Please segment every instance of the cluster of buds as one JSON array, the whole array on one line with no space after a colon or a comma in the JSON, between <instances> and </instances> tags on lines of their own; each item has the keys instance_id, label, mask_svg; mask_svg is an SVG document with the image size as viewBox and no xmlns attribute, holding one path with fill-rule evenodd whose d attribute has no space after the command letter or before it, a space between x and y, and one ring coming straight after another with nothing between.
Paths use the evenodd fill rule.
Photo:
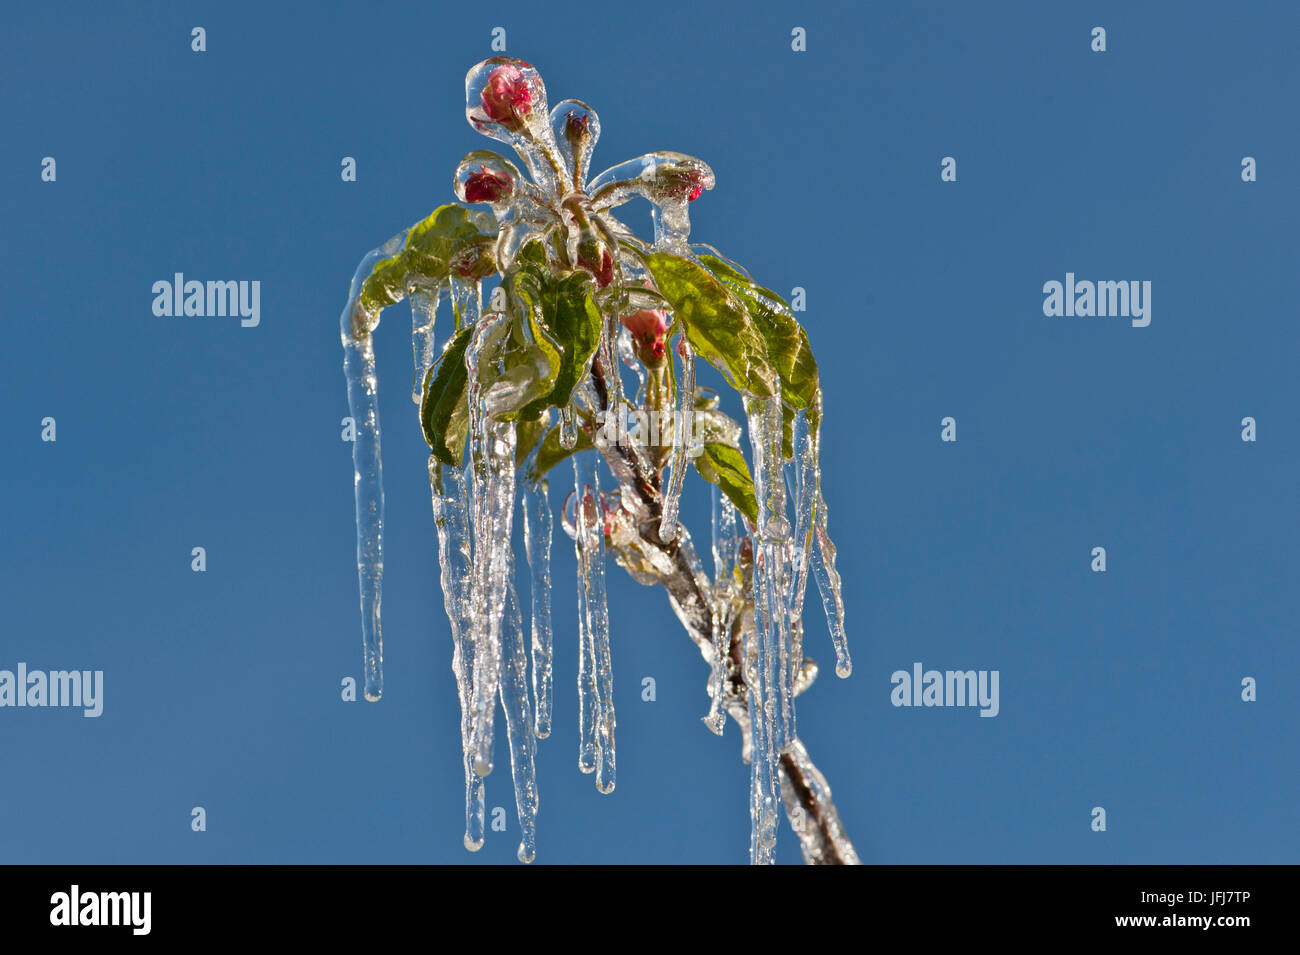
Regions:
<instances>
[{"instance_id":1,"label":"cluster of buds","mask_svg":"<svg viewBox=\"0 0 1300 955\"><path fill-rule=\"evenodd\" d=\"M565 100L550 110L542 78L528 62L496 56L477 65L466 77L466 116L482 134L509 144L525 159L533 182L522 181L516 168L503 158L481 150L465 157L457 173L456 190L463 202L492 204L502 230L496 258L498 266L508 268L514 252L532 235L544 240L561 270L580 269L590 273L598 290L613 286L620 260L618 237L629 230L613 216L612 209L636 195L644 198L658 209L680 243L689 228L684 207L714 186L713 172L704 162L681 153L657 152L614 166L588 181L588 162L601 130L596 112L578 100ZM630 311L619 318L631 335L635 355L650 369L661 373L669 359L668 342L671 323L667 312L643 298L623 305ZM476 274L487 265L488 255L476 254L455 262L459 275Z\"/></svg>"}]
</instances>

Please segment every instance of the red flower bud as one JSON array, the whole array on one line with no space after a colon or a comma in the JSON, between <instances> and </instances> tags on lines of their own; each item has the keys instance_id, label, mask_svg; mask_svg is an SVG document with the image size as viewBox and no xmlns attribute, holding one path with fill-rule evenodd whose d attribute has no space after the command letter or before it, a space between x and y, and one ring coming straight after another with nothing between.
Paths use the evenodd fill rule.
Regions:
<instances>
[{"instance_id":1,"label":"red flower bud","mask_svg":"<svg viewBox=\"0 0 1300 955\"><path fill-rule=\"evenodd\" d=\"M483 202L488 203L497 203L509 197L513 191L513 179L507 174L500 171L490 171L480 164L480 171L470 174L465 181L464 188L465 201L473 203Z\"/></svg>"},{"instance_id":2,"label":"red flower bud","mask_svg":"<svg viewBox=\"0 0 1300 955\"><path fill-rule=\"evenodd\" d=\"M712 188L712 176L706 169L686 164L673 164L661 167L658 172L654 190L661 197L671 199L684 199L694 201L700 197L706 187Z\"/></svg>"},{"instance_id":3,"label":"red flower bud","mask_svg":"<svg viewBox=\"0 0 1300 955\"><path fill-rule=\"evenodd\" d=\"M566 139L571 141L576 139L580 140L589 135L589 129L590 117L585 114L580 114L575 110L570 110L567 116L565 130Z\"/></svg>"},{"instance_id":4,"label":"red flower bud","mask_svg":"<svg viewBox=\"0 0 1300 955\"><path fill-rule=\"evenodd\" d=\"M513 64L503 64L492 70L480 96L483 108L488 118L512 130L520 129L531 109L532 95L523 72Z\"/></svg>"},{"instance_id":5,"label":"red flower bud","mask_svg":"<svg viewBox=\"0 0 1300 955\"><path fill-rule=\"evenodd\" d=\"M603 242L584 241L579 244L577 260L578 265L592 273L599 288L604 288L612 282L614 271L614 263L612 255Z\"/></svg>"},{"instance_id":6,"label":"red flower bud","mask_svg":"<svg viewBox=\"0 0 1300 955\"><path fill-rule=\"evenodd\" d=\"M635 353L646 365L659 365L666 357L666 341L669 325L666 310L642 309L634 313L621 316L620 320L630 333L633 339Z\"/></svg>"}]
</instances>

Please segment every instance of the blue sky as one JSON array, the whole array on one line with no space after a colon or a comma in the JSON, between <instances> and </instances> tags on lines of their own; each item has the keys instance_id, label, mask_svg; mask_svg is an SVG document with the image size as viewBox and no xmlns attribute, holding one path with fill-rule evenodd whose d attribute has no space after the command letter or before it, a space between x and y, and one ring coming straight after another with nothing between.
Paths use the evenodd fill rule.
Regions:
<instances>
[{"instance_id":1,"label":"blue sky","mask_svg":"<svg viewBox=\"0 0 1300 955\"><path fill-rule=\"evenodd\" d=\"M718 187L692 206L693 240L715 245L778 291L802 286L826 395L823 479L847 591L854 676L834 679L830 643L815 612L806 646L824 675L799 704L800 734L829 778L848 831L866 862L1295 863L1300 834L1297 728L1297 358L1300 209L1293 4L1145 4L710 4L668 2L561 16L543 5L327 4L292 10L252 3L28 6L9 15L0 98L9 134L0 156L7 341L0 355L8 443L0 485L8 502L0 667L104 669L104 714L0 708L0 813L12 821L0 862L511 862L518 836L507 773L488 779L488 806L506 806L509 825L474 856L464 852L457 713L420 432L407 391L411 357L400 308L378 334L386 465L385 700L344 704L338 682L360 670L350 456L338 424L347 411L336 320L360 256L448 199L456 161L487 143L463 121L463 77L503 25L509 53L540 68L551 99L582 98L601 114L596 169L660 148L690 153L712 164ZM707 670L659 593L610 575L620 781L609 797L578 772L572 550L556 539L556 732L539 747L539 862L742 862L747 855L747 777L734 724L720 740L702 727ZM1000 713L892 707L890 675L919 661L927 667L1000 670ZM192 278L260 280L262 322L153 316L151 285L180 271ZM1078 278L1152 281L1152 322L1044 317L1042 284ZM684 513L697 538L707 538L707 492L691 478ZM783 823L779 859L798 861L795 838ZM341 157L357 158L358 182L340 181ZM1256 157L1259 181L1241 182L1241 157ZM942 157L957 158L958 182L940 182ZM1090 572L1092 547L1107 548L1107 573ZM1107 28L1107 52L1089 50L1092 27ZM957 442L939 441L942 417L957 419ZM207 572L190 572L193 546L206 547ZM57 182L40 181L42 157L56 157ZM1090 831L1092 807L1106 807L1107 832ZM807 29L807 52L790 51L792 27ZM193 26L207 29L207 52L190 51ZM190 831L193 806L207 809L207 832ZM657 679L657 701L640 701L642 677ZM1258 441L1241 441L1242 417L1257 419ZM1258 680L1258 702L1240 700L1245 676ZM57 419L57 442L39 440L44 417Z\"/></svg>"}]
</instances>

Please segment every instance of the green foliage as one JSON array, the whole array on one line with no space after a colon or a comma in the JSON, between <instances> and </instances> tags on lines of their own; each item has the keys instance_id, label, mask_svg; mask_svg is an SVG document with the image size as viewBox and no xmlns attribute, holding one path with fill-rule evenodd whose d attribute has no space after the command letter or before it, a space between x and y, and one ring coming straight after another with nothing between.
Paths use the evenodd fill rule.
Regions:
<instances>
[{"instance_id":1,"label":"green foliage","mask_svg":"<svg viewBox=\"0 0 1300 955\"><path fill-rule=\"evenodd\" d=\"M736 447L721 443L705 443L702 451L694 460L695 468L705 480L719 487L736 508L754 523L758 522L758 507L752 477L743 455Z\"/></svg>"},{"instance_id":2,"label":"green foliage","mask_svg":"<svg viewBox=\"0 0 1300 955\"><path fill-rule=\"evenodd\" d=\"M736 297L742 300L764 339L768 357L780 378L783 403L783 454L788 457L793 454L790 439L795 412L804 409L811 430L818 430L820 408L818 371L806 330L801 327L787 304L775 292L757 285L734 264L714 255L704 254L700 259Z\"/></svg>"},{"instance_id":3,"label":"green foliage","mask_svg":"<svg viewBox=\"0 0 1300 955\"><path fill-rule=\"evenodd\" d=\"M474 331L472 326L460 330L437 361L431 366L426 376L420 411L420 418L424 436L434 456L444 464L458 467L462 464L469 423L467 391L468 377L464 356Z\"/></svg>"},{"instance_id":4,"label":"green foliage","mask_svg":"<svg viewBox=\"0 0 1300 955\"><path fill-rule=\"evenodd\" d=\"M373 315L404 298L411 283L418 280L443 286L447 285L452 259L496 236L482 230L463 205L451 203L437 208L425 219L408 230L405 246L401 252L378 263L363 285L359 297L362 308Z\"/></svg>"},{"instance_id":5,"label":"green foliage","mask_svg":"<svg viewBox=\"0 0 1300 955\"><path fill-rule=\"evenodd\" d=\"M662 252L653 252L646 255L646 263L659 290L669 302L675 319L683 325L688 340L697 353L721 372L732 387L756 397L769 397L776 393L777 376L768 358L764 339L745 308L714 275L692 260Z\"/></svg>"}]
</instances>

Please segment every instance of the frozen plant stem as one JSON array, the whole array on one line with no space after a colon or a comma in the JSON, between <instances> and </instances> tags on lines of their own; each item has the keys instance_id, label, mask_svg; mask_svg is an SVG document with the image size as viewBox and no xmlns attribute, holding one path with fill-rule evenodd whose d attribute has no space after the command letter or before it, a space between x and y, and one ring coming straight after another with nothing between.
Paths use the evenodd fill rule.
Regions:
<instances>
[{"instance_id":1,"label":"frozen plant stem","mask_svg":"<svg viewBox=\"0 0 1300 955\"><path fill-rule=\"evenodd\" d=\"M485 777L492 773L498 709L502 712L521 835L517 857L531 862L536 852L537 742L552 733L553 655L578 649L579 767L607 794L616 783L614 688L606 568L610 557L641 584L665 587L671 607L709 666L707 728L721 735L733 720L750 770L751 862L774 862L781 805L810 864L850 864L859 861L834 808L829 786L796 733L795 700L817 677L817 665L803 656L805 590L810 575L817 584L841 676L850 672L840 574L828 529L819 462L822 393L809 339L787 303L713 248L690 244L689 205L715 186L708 164L680 153L655 152L590 175L600 121L594 110L576 99L549 106L538 71L524 60L493 56L466 76L466 119L478 132L514 148L528 173L498 153L476 149L459 162L452 180L456 198L367 255L357 269L341 320L351 424L366 699L382 696L381 598L384 508L374 333L384 308L409 299L415 378L412 391L430 456L428 470L460 723L465 790L465 847L476 851L485 842ZM546 477L567 456L575 479L559 521L575 545L578 621L555 648L551 619L552 514ZM691 469L713 486L712 574L707 573L678 514ZM747 427L728 416L712 388L696 388L697 362L709 363L742 400ZM517 497L530 585L529 641L517 590L512 532ZM643 240L613 212L634 197L650 203L654 242ZM451 302L451 325L438 348L434 324L441 299ZM637 387L628 393L620 376L624 366L636 375ZM484 282L500 278L485 298ZM750 461L740 443L747 430Z\"/></svg>"}]
</instances>

